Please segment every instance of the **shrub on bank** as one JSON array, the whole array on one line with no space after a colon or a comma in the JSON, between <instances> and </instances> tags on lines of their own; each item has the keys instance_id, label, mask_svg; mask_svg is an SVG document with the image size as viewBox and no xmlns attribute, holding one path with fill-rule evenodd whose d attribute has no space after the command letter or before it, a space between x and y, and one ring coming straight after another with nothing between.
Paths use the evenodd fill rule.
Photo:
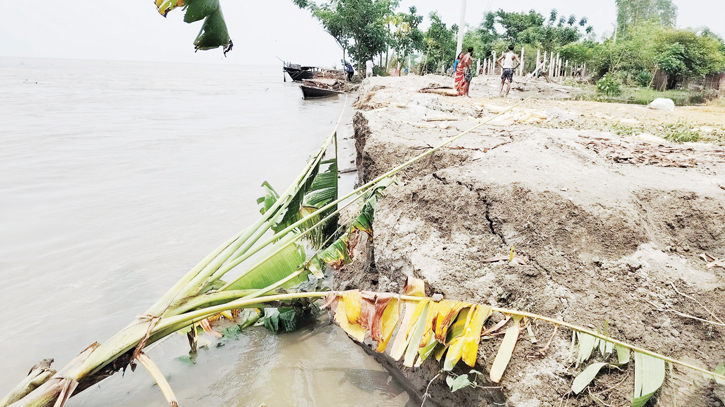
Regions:
<instances>
[{"instance_id":1,"label":"shrub on bank","mask_svg":"<svg viewBox=\"0 0 725 407\"><path fill-rule=\"evenodd\" d=\"M622 94L621 86L618 80L609 74L605 74L603 77L596 82L596 86L597 92L609 96L618 96Z\"/></svg>"}]
</instances>

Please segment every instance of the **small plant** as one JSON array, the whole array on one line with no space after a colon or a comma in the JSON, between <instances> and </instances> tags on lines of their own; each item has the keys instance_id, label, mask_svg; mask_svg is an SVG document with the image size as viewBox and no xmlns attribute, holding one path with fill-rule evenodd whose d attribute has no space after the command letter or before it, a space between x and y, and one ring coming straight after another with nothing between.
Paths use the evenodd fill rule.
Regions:
<instances>
[{"instance_id":1,"label":"small plant","mask_svg":"<svg viewBox=\"0 0 725 407\"><path fill-rule=\"evenodd\" d=\"M597 92L609 96L620 96L622 93L620 82L608 73L601 78L596 83Z\"/></svg>"},{"instance_id":2,"label":"small plant","mask_svg":"<svg viewBox=\"0 0 725 407\"><path fill-rule=\"evenodd\" d=\"M639 86L645 88L649 88L652 82L653 78L652 74L650 72L646 71L641 71L636 75L635 80L638 85Z\"/></svg>"},{"instance_id":3,"label":"small plant","mask_svg":"<svg viewBox=\"0 0 725 407\"><path fill-rule=\"evenodd\" d=\"M663 136L668 140L680 143L685 142L696 142L701 138L701 134L698 128L696 128L686 122L680 120L676 123L672 124L668 124L664 126Z\"/></svg>"}]
</instances>

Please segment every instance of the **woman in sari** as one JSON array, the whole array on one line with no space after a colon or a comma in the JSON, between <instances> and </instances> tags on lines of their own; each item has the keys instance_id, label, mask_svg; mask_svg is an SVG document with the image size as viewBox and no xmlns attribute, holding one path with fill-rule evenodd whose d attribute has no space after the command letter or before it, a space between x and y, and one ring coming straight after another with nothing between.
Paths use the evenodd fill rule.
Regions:
<instances>
[{"instance_id":1,"label":"woman in sari","mask_svg":"<svg viewBox=\"0 0 725 407\"><path fill-rule=\"evenodd\" d=\"M468 53L462 52L459 56L459 62L456 69L455 78L455 87L458 91L459 95L464 96L470 96L468 95L472 74L471 70L473 49L472 47L468 49Z\"/></svg>"}]
</instances>

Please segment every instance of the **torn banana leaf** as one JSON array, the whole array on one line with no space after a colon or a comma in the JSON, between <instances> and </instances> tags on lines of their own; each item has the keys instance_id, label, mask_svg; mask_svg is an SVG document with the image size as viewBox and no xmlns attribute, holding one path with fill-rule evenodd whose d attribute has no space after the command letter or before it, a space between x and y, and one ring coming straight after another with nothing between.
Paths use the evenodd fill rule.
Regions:
<instances>
[{"instance_id":1,"label":"torn banana leaf","mask_svg":"<svg viewBox=\"0 0 725 407\"><path fill-rule=\"evenodd\" d=\"M417 320L410 333L410 340L404 356L404 366L409 367L413 367L416 361L421 341L425 328L426 321L430 306L430 302L426 301L421 301L419 305L423 304L417 319L414 312L414 320Z\"/></svg>"},{"instance_id":2,"label":"torn banana leaf","mask_svg":"<svg viewBox=\"0 0 725 407\"><path fill-rule=\"evenodd\" d=\"M383 353L387 347L399 319L399 301L396 299L392 299L389 303L382 315L381 328L381 340L378 344L377 351Z\"/></svg>"},{"instance_id":3,"label":"torn banana leaf","mask_svg":"<svg viewBox=\"0 0 725 407\"><path fill-rule=\"evenodd\" d=\"M201 29L194 42L195 50L206 50L224 47L224 55L232 49L233 44L230 38L225 20L218 0L155 0L155 4L159 13L165 18L169 12L176 8L183 6L186 11L184 18L185 22L190 23L203 20Z\"/></svg>"},{"instance_id":4,"label":"torn banana leaf","mask_svg":"<svg viewBox=\"0 0 725 407\"><path fill-rule=\"evenodd\" d=\"M467 315L467 319L465 327L461 336L453 339L449 347L444 366L444 370L448 371L452 370L461 358L464 362L471 367L475 366L482 329L485 322L491 314L491 308L486 305L473 305Z\"/></svg>"},{"instance_id":5,"label":"torn banana leaf","mask_svg":"<svg viewBox=\"0 0 725 407\"><path fill-rule=\"evenodd\" d=\"M366 336L366 332L364 328L359 324L354 323L350 323L346 311L344 301L338 301L336 310L335 315L335 320L338 325L349 335L358 342L363 342Z\"/></svg>"},{"instance_id":6,"label":"torn banana leaf","mask_svg":"<svg viewBox=\"0 0 725 407\"><path fill-rule=\"evenodd\" d=\"M519 336L520 330L519 321L521 320L521 316L513 315L513 325L507 329L505 335L490 372L490 378L495 383L499 383L506 368L510 360L517 341Z\"/></svg>"},{"instance_id":7,"label":"torn banana leaf","mask_svg":"<svg viewBox=\"0 0 725 407\"><path fill-rule=\"evenodd\" d=\"M665 361L661 359L657 358L636 351L634 352L635 368L635 386L632 407L643 407L656 391L660 388L664 381L665 375Z\"/></svg>"},{"instance_id":8,"label":"torn banana leaf","mask_svg":"<svg viewBox=\"0 0 725 407\"><path fill-rule=\"evenodd\" d=\"M407 328L410 324L417 305L418 304L408 301L404 301L404 314L390 352L390 357L397 361L402 357L408 344L409 340L408 330Z\"/></svg>"},{"instance_id":9,"label":"torn banana leaf","mask_svg":"<svg viewBox=\"0 0 725 407\"><path fill-rule=\"evenodd\" d=\"M166 17L169 12L175 8L183 6L184 3L183 0L155 0L155 4L159 13L163 16Z\"/></svg>"},{"instance_id":10,"label":"torn banana leaf","mask_svg":"<svg viewBox=\"0 0 725 407\"><path fill-rule=\"evenodd\" d=\"M392 299L392 295L383 296L377 295L364 294L360 297L362 298L361 317L363 327L369 332L372 339L378 342L382 341L384 337L382 323L384 313Z\"/></svg>"},{"instance_id":11,"label":"torn banana leaf","mask_svg":"<svg viewBox=\"0 0 725 407\"><path fill-rule=\"evenodd\" d=\"M361 321L362 308L360 291L356 290L348 291L343 293L343 303L345 310L349 323L354 324L359 324Z\"/></svg>"},{"instance_id":12,"label":"torn banana leaf","mask_svg":"<svg viewBox=\"0 0 725 407\"><path fill-rule=\"evenodd\" d=\"M576 394L578 394L592 382L602 367L606 366L608 363L601 362L599 363L594 363L589 366L583 371L575 378L572 384L572 391Z\"/></svg>"}]
</instances>

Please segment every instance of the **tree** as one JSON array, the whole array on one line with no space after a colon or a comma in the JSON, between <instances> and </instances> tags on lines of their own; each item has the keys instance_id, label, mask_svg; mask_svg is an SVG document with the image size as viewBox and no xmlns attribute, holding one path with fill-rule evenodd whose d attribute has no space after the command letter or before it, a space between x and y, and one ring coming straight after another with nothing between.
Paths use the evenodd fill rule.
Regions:
<instances>
[{"instance_id":1,"label":"tree","mask_svg":"<svg viewBox=\"0 0 725 407\"><path fill-rule=\"evenodd\" d=\"M392 46L399 58L405 58L409 55L417 51L421 51L425 48L425 44L423 32L418 28L423 20L423 16L417 15L417 7L411 6L408 13L397 13L392 21L395 26L395 30L391 35L391 40Z\"/></svg>"},{"instance_id":2,"label":"tree","mask_svg":"<svg viewBox=\"0 0 725 407\"><path fill-rule=\"evenodd\" d=\"M648 20L656 20L662 25L668 27L675 27L677 16L677 6L673 5L672 0L616 0L617 10L617 22L619 31L626 32L628 28Z\"/></svg>"},{"instance_id":3,"label":"tree","mask_svg":"<svg viewBox=\"0 0 725 407\"><path fill-rule=\"evenodd\" d=\"M365 70L365 63L386 49L389 34L385 21L386 17L392 14L394 9L398 6L398 0L335 0L318 5L314 1L300 0L292 0L298 7L311 10L313 16L321 22L326 31L334 37L343 50L343 52L348 51L357 65L359 74L364 78Z\"/></svg>"},{"instance_id":4,"label":"tree","mask_svg":"<svg viewBox=\"0 0 725 407\"><path fill-rule=\"evenodd\" d=\"M431 24L425 34L424 38L426 50L426 54L425 71L436 71L440 63L446 63L451 62L455 59L457 26L449 29L436 12L432 12L429 16Z\"/></svg>"},{"instance_id":5,"label":"tree","mask_svg":"<svg viewBox=\"0 0 725 407\"><path fill-rule=\"evenodd\" d=\"M319 6L314 3L303 0L293 0L294 3L301 8L308 8L314 17L318 19L321 23L326 32L332 36L343 51L343 64L347 59L346 55L349 47L349 43L351 36L341 14L337 13L327 4Z\"/></svg>"}]
</instances>

